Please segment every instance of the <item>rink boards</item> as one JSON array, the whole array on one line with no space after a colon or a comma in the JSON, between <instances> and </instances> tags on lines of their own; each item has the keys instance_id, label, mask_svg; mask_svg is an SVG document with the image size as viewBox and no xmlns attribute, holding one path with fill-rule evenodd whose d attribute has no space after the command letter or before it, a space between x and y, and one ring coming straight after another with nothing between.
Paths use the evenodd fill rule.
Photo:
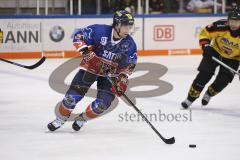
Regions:
<instances>
[{"instance_id":1,"label":"rink boards","mask_svg":"<svg viewBox=\"0 0 240 160\"><path fill-rule=\"evenodd\" d=\"M5 58L38 58L43 56L55 58L64 58L73 57L78 55L74 50L72 43L71 37L74 31L79 28L85 27L92 24L111 24L112 20L111 16L90 16L83 17L76 16L72 17L68 16L23 16L19 17L0 17L0 43L0 57ZM202 28L214 21L225 18L225 16L221 15L210 16L208 15L182 15L178 16L170 15L150 15L148 16L136 16L134 29L131 34L136 42L138 49L138 53L140 56L159 55L184 55L201 54L198 44L198 34Z\"/></svg>"}]
</instances>

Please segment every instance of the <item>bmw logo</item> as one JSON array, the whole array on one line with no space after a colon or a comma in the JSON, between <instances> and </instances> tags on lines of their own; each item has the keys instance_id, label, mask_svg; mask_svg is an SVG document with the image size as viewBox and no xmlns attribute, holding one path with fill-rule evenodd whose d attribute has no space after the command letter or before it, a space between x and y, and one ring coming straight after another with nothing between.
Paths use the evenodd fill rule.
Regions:
<instances>
[{"instance_id":1,"label":"bmw logo","mask_svg":"<svg viewBox=\"0 0 240 160\"><path fill-rule=\"evenodd\" d=\"M65 34L63 28L59 26L56 26L52 27L49 34L52 41L57 42L61 41L64 37Z\"/></svg>"}]
</instances>

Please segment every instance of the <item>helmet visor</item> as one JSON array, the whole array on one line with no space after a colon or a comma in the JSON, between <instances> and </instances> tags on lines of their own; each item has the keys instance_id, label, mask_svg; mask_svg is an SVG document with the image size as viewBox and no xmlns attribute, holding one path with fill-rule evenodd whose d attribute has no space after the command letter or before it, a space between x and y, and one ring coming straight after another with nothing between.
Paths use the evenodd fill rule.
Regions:
<instances>
[{"instance_id":1,"label":"helmet visor","mask_svg":"<svg viewBox=\"0 0 240 160\"><path fill-rule=\"evenodd\" d=\"M116 30L119 30L119 36L120 34L121 38L125 38L126 36L130 34L131 36L134 30L134 25L130 25L118 24L117 28L119 28Z\"/></svg>"}]
</instances>

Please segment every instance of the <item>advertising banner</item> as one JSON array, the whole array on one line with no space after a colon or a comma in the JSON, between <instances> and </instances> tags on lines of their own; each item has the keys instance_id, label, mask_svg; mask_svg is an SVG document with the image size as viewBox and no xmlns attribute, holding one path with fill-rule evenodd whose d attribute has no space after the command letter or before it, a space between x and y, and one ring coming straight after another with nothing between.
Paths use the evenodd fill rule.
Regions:
<instances>
[{"instance_id":1,"label":"advertising banner","mask_svg":"<svg viewBox=\"0 0 240 160\"><path fill-rule=\"evenodd\" d=\"M0 38L1 42L0 47L0 52L30 52L37 51L41 50L42 41L41 22L42 21L31 19L33 20L17 19L1 19L0 28Z\"/></svg>"},{"instance_id":2,"label":"advertising banner","mask_svg":"<svg viewBox=\"0 0 240 160\"><path fill-rule=\"evenodd\" d=\"M73 18L69 17L63 18L40 18L36 19L32 18L28 19L24 18L10 19L0 19L0 55L8 58L8 54L15 55L18 53L24 54L30 56L22 56L31 58L30 54L35 55L32 57L39 57L43 56L52 57L69 57L78 55L75 51L73 46L71 37L75 30L81 28L94 24L103 24L112 25L112 18L103 18L99 17L83 18ZM152 16L144 17L135 18L135 24L130 34L136 42L139 53L139 55L159 55L198 54L201 52L198 44L198 35L201 29L207 25L217 20L227 18L223 16L205 17L162 17ZM18 58L16 55L14 58Z\"/></svg>"},{"instance_id":3,"label":"advertising banner","mask_svg":"<svg viewBox=\"0 0 240 160\"><path fill-rule=\"evenodd\" d=\"M179 18L175 17L160 17L158 18L145 18L144 31L144 49L147 50L180 49L195 49L199 48L198 41L198 35L201 29L202 28L211 23L220 19L226 18L224 17L183 17Z\"/></svg>"}]
</instances>

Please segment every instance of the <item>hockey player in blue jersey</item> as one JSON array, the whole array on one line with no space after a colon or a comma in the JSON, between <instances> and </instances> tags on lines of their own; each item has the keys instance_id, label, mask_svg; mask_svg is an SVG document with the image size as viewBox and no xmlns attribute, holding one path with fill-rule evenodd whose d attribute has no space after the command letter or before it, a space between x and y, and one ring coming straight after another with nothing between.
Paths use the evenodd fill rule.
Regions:
<instances>
[{"instance_id":1,"label":"hockey player in blue jersey","mask_svg":"<svg viewBox=\"0 0 240 160\"><path fill-rule=\"evenodd\" d=\"M115 97L115 95L120 96L126 91L128 81L128 77L134 70L137 60L137 50L135 42L129 34L134 24L134 18L130 13L124 10L120 10L115 13L113 19L113 25L91 25L85 28L80 29L74 34L73 43L77 51L80 52L83 58L80 64L80 70L75 76L65 96L60 104L59 109L60 116L59 116L52 122L48 124L48 128L50 131L54 131L62 126L70 116L77 103L82 100L84 96L92 84L97 80L97 97L75 120L72 125L72 128L77 131L89 120L96 118L106 113ZM111 77L112 81L117 85L114 88L107 77Z\"/></svg>"}]
</instances>

